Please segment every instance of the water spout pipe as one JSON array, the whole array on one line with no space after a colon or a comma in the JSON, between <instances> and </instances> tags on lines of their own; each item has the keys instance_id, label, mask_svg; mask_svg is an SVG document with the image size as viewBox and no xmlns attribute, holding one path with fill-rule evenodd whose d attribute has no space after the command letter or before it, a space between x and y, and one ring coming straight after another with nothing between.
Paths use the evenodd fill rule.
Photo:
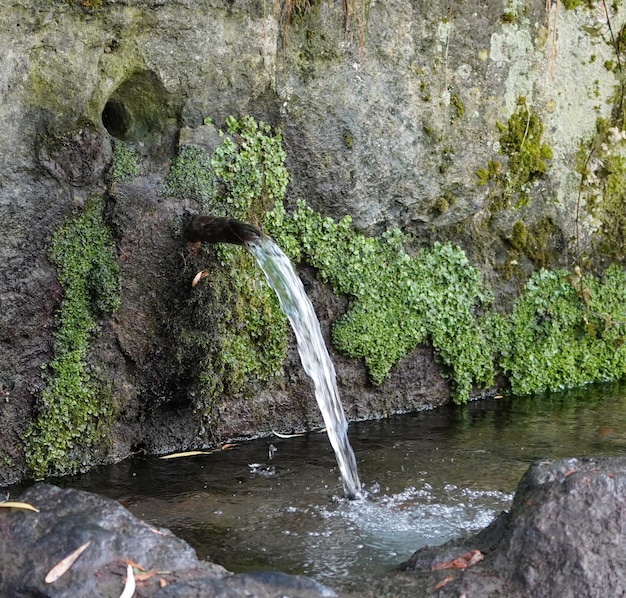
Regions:
<instances>
[{"instance_id":1,"label":"water spout pipe","mask_svg":"<svg viewBox=\"0 0 626 598\"><path fill-rule=\"evenodd\" d=\"M185 225L183 233L186 240L191 243L204 242L212 244L225 243L240 245L244 245L259 239L262 235L260 231L252 225L229 217L222 217L207 215L194 215Z\"/></svg>"}]
</instances>

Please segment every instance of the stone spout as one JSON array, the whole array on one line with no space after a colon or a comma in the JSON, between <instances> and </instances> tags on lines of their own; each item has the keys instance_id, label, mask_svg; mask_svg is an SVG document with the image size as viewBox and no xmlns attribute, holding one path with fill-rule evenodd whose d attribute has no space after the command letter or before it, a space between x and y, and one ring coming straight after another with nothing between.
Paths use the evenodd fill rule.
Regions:
<instances>
[{"instance_id":1,"label":"stone spout","mask_svg":"<svg viewBox=\"0 0 626 598\"><path fill-rule=\"evenodd\" d=\"M222 217L202 215L194 215L188 222L184 229L184 236L189 243L205 242L213 244L220 243L226 243L242 245L255 241L261 237L261 233L258 229L251 225L229 217Z\"/></svg>"}]
</instances>

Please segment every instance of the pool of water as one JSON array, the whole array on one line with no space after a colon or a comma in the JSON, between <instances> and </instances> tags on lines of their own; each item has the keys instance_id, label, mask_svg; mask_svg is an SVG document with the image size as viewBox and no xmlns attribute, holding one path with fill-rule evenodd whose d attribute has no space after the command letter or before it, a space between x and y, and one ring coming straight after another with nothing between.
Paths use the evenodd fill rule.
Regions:
<instances>
[{"instance_id":1,"label":"pool of water","mask_svg":"<svg viewBox=\"0 0 626 598\"><path fill-rule=\"evenodd\" d=\"M479 401L463 407L451 407L350 425L349 436L358 461L360 478L369 494L368 500L349 501L341 498L342 490L334 454L324 433L315 432L293 438L266 438L238 444L209 455L163 460L152 457L138 457L77 477L53 481L58 484L98 492L121 501L135 515L154 524L167 527L194 546L200 557L207 557L234 572L269 569L310 576L339 590L353 586L356 578L387 573L422 546L439 544L482 528L510 506L515 487L531 460L591 454L626 454L626 386L613 385L537 397L509 397Z\"/></svg>"}]
</instances>

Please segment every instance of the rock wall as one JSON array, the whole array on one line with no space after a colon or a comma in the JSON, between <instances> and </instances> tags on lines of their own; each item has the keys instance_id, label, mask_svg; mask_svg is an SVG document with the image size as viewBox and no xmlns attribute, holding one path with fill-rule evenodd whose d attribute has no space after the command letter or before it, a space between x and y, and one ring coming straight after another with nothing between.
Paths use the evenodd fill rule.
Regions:
<instances>
[{"instance_id":1,"label":"rock wall","mask_svg":"<svg viewBox=\"0 0 626 598\"><path fill-rule=\"evenodd\" d=\"M114 236L121 276L121 307L115 315L99 314L99 330L86 357L87 369L106 382L114 404L109 440L82 464L121 458L134 450L164 451L200 445L234 436L316 425L320 421L291 343L283 375L267 384L252 381L246 392L221 397L218 418L208 431L199 424L188 395L195 375L193 356L178 356L172 326L182 301L189 308L191 270L179 232L183 210L202 208L195 199L177 200L160 192L183 127L194 130L208 117L221 128L227 117L249 114L282 130L290 179L286 205L301 197L321 213L336 218L349 214L358 230L372 235L397 226L414 239L413 248L439 239L461 245L507 306L530 272L539 266L571 266L585 256L590 265L599 265L605 255L618 260L624 233L618 222L607 237L615 211L583 208L597 206L607 182L619 186L622 163L613 159L611 172L604 168L621 143L623 90L619 86L622 9L564 3L481 1L458 2L347 2L260 3L243 1L163 2L140 0L89 2L13 0L0 16L0 118L3 134L0 138L0 351L1 483L25 476L23 437L41 407L42 369L53 358L59 306L64 294L48 256L50 236L95 193L107 196L105 219ZM350 417L365 417L445 403L449 391L429 347L419 347L401 361L381 387L373 388L360 361L334 354L341 390ZM347 303L304 269L325 332ZM139 155L137 176L131 183L113 183L109 174L114 144L129 144ZM514 123L523 130L514 141Z\"/></svg>"}]
</instances>

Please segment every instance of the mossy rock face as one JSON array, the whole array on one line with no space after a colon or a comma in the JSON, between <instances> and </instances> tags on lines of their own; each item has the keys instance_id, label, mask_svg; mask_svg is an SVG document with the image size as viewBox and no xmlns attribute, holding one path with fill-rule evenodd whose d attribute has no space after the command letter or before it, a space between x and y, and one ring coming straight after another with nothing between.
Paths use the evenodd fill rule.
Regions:
<instances>
[{"instance_id":1,"label":"mossy rock face","mask_svg":"<svg viewBox=\"0 0 626 598\"><path fill-rule=\"evenodd\" d=\"M616 91L618 98L614 111L610 120L599 118L596 123L596 132L590 139L582 141L577 157L577 169L581 178L577 206L580 221L592 221L588 226L594 230L591 239L578 248L578 265L591 265L604 268L609 263L617 261L624 264L626 251L626 134L622 129L625 118L620 98L624 90L619 87Z\"/></svg>"},{"instance_id":2,"label":"mossy rock face","mask_svg":"<svg viewBox=\"0 0 626 598\"><path fill-rule=\"evenodd\" d=\"M102 111L102 123L112 137L125 141L134 140L148 140L157 138L164 132L168 125L177 125L177 113L173 96L165 88L163 84L155 73L151 71L139 71L132 74L120 84L107 101Z\"/></svg>"},{"instance_id":3,"label":"mossy rock face","mask_svg":"<svg viewBox=\"0 0 626 598\"><path fill-rule=\"evenodd\" d=\"M111 164L112 156L112 145L109 136L89 123L84 123L73 131L60 135L47 130L39 133L37 158L39 162L57 181L63 184L68 184L74 187L86 187L101 180L104 174Z\"/></svg>"},{"instance_id":4,"label":"mossy rock face","mask_svg":"<svg viewBox=\"0 0 626 598\"><path fill-rule=\"evenodd\" d=\"M198 419L210 412L216 438L271 429L272 422L314 422L309 383L301 374L290 336L280 374L278 320L255 286L257 273L245 255L210 249L191 259L179 235L183 210L206 210L261 222L277 197L267 190L283 179L259 180L255 157L264 140L251 129L262 120L280 132L290 180L283 206L290 217L301 213L296 201L302 197L318 219L330 218L340 237L325 238L326 257L310 243L299 253L315 265L303 264L327 340L355 358L333 350L345 403L355 418L446 402L450 392L442 373L464 390L491 378L481 340L476 360L466 343L451 344L450 322L466 323L467 339L479 338L488 305L471 300L489 289L475 281L490 282L498 308L512 308L535 269L580 266L585 276L597 275L624 255L621 82L616 64L625 62L606 34L609 26L621 41L625 7L608 2L604 23L589 26L588 2L572 2L556 15L556 3L464 2L452 6L420 0L398 4L318 1L301 3L290 19L281 11L286 3L228 2L193 3L17 0L0 13L1 87L4 101L0 105L0 228L5 241L0 247L0 389L2 416L10 430L0 437L0 451L17 476L23 475L24 455L15 450L46 385L39 367L54 360L54 321L63 293L47 255L48 239L95 193L108 195L104 221L110 226L122 277L120 310L97 318L100 333L90 335L87 371L101 369L112 385L118 428L107 458L117 458L135 448L159 452L211 441L209 432L196 436ZM402 230L402 247L412 267L398 266L398 272L424 273L417 263L443 268L464 291L439 306L446 314L459 310L447 323L400 331L393 321L402 302L383 275L372 282L390 301L379 340L364 310L367 294L348 283L349 266L369 274L364 248L386 256L394 243L393 229ZM332 246L356 248L359 256L342 272ZM210 269L214 287L190 288L191 280L201 268ZM257 322L244 314L247 304L263 315L271 336L258 333ZM286 251L302 245L291 233L284 236ZM163 192L178 175L179 195ZM203 155L188 137L197 130ZM353 221L349 234L341 222L347 214ZM436 275L426 272L421 282L436 283ZM571 166L581 146L583 161ZM325 270L326 282L312 275ZM280 172L277 162L264 166Z\"/></svg>"}]
</instances>

